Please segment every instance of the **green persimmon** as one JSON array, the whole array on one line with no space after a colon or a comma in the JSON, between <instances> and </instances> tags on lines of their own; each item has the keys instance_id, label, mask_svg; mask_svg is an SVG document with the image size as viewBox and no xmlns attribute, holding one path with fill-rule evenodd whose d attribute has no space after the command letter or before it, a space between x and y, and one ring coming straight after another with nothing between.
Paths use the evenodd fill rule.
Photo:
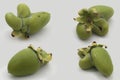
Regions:
<instances>
[{"instance_id":1,"label":"green persimmon","mask_svg":"<svg viewBox=\"0 0 120 80\"><path fill-rule=\"evenodd\" d=\"M108 6L102 5L95 5L97 6L93 6L88 9L91 13L95 13L100 16L100 17L106 19L104 20L108 20L113 16L114 12L113 8Z\"/></svg>"},{"instance_id":2,"label":"green persimmon","mask_svg":"<svg viewBox=\"0 0 120 80\"><path fill-rule=\"evenodd\" d=\"M89 26L88 25L79 23L77 26L76 31L77 34L79 38L85 40L89 38L92 34L91 28L89 31Z\"/></svg>"},{"instance_id":3,"label":"green persimmon","mask_svg":"<svg viewBox=\"0 0 120 80\"><path fill-rule=\"evenodd\" d=\"M109 27L108 22L104 19L100 18L96 20L95 19L93 26L92 32L100 36L105 36L108 32L109 31Z\"/></svg>"},{"instance_id":4,"label":"green persimmon","mask_svg":"<svg viewBox=\"0 0 120 80\"><path fill-rule=\"evenodd\" d=\"M89 46L84 48L78 49L78 54L80 57L81 58L79 62L79 65L81 69L85 70L93 68L95 68L102 74L106 77L110 76L112 74L113 70L113 66L111 58L108 52L105 48L106 48L106 45L104 49L103 47L105 46L101 44L97 44L96 42L93 42L92 45Z\"/></svg>"},{"instance_id":5,"label":"green persimmon","mask_svg":"<svg viewBox=\"0 0 120 80\"><path fill-rule=\"evenodd\" d=\"M12 36L15 37L13 36L18 36L18 35L26 38L30 38L28 37L33 34L38 32L39 31L49 22L50 18L50 13L48 12L43 11L34 13L31 13L30 9L29 8L26 4L22 3L18 5L17 8L17 16L16 16L12 13L6 13L5 18L6 21L9 26L13 29Z\"/></svg>"},{"instance_id":6,"label":"green persimmon","mask_svg":"<svg viewBox=\"0 0 120 80\"><path fill-rule=\"evenodd\" d=\"M21 50L14 55L10 60L8 64L8 72L13 75L16 76L24 76L32 74L36 72L38 72L36 71L42 67L42 66L46 64L51 60L52 56L52 55L47 53L43 50L39 48L36 50L34 50L32 46L28 46L30 47Z\"/></svg>"}]
</instances>

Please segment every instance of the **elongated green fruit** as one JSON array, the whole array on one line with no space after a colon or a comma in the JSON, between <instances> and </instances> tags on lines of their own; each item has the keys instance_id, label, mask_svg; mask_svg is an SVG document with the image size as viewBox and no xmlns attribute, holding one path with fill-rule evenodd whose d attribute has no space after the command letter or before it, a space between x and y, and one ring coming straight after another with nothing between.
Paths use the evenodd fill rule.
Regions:
<instances>
[{"instance_id":1,"label":"elongated green fruit","mask_svg":"<svg viewBox=\"0 0 120 80\"><path fill-rule=\"evenodd\" d=\"M113 8L108 6L102 5L97 5L95 6L94 6L90 8L89 9L90 12L93 13L97 13L100 17L105 19L108 20L113 16L114 12Z\"/></svg>"},{"instance_id":2,"label":"elongated green fruit","mask_svg":"<svg viewBox=\"0 0 120 80\"><path fill-rule=\"evenodd\" d=\"M12 75L19 76L24 76L29 75L34 73L41 67L50 61L52 56L51 55L51 54L46 53L46 52L39 48L38 47L37 51L35 50L30 46L27 48L22 50L17 53L16 52L16 56L15 54L11 59L8 64L8 72L12 74Z\"/></svg>"},{"instance_id":3,"label":"elongated green fruit","mask_svg":"<svg viewBox=\"0 0 120 80\"><path fill-rule=\"evenodd\" d=\"M97 69L105 76L110 76L113 71L113 65L110 57L107 51L104 49L100 47L95 47L97 48L94 48L91 50L91 54L93 61L94 64Z\"/></svg>"},{"instance_id":4,"label":"elongated green fruit","mask_svg":"<svg viewBox=\"0 0 120 80\"><path fill-rule=\"evenodd\" d=\"M13 30L14 31L10 34L14 37L15 36L18 36L24 38L29 38L30 35L36 33L48 23L50 19L50 13L46 12L41 12L31 13L29 8L26 4L22 3L18 5L17 8L17 17L15 16L11 13L7 13L5 17L6 19L6 21L8 24Z\"/></svg>"},{"instance_id":5,"label":"elongated green fruit","mask_svg":"<svg viewBox=\"0 0 120 80\"><path fill-rule=\"evenodd\" d=\"M111 58L108 53L103 47L105 47L105 48L107 47L101 44L97 44L95 41L92 43L93 44L89 46L84 48L78 49L78 55L80 56L81 60L80 59L79 64L80 68L84 69L87 70L85 69L89 69L93 67L94 67L105 76L107 77L111 75L113 71L113 66Z\"/></svg>"},{"instance_id":6,"label":"elongated green fruit","mask_svg":"<svg viewBox=\"0 0 120 80\"><path fill-rule=\"evenodd\" d=\"M84 40L88 39L92 34L91 28L90 30L89 27L85 24L78 23L76 30L78 37Z\"/></svg>"},{"instance_id":7,"label":"elongated green fruit","mask_svg":"<svg viewBox=\"0 0 120 80\"><path fill-rule=\"evenodd\" d=\"M108 22L104 19L100 18L96 20L95 19L92 31L96 34L100 36L103 36L107 34L109 29L109 27Z\"/></svg>"},{"instance_id":8,"label":"elongated green fruit","mask_svg":"<svg viewBox=\"0 0 120 80\"><path fill-rule=\"evenodd\" d=\"M38 13L33 13L29 19L30 20L26 21L26 23L29 29L29 34L33 34L37 32L42 28L49 22L50 18L50 13L46 12L36 12Z\"/></svg>"},{"instance_id":9,"label":"elongated green fruit","mask_svg":"<svg viewBox=\"0 0 120 80\"><path fill-rule=\"evenodd\" d=\"M26 4L22 3L18 5L17 8L17 13L20 18L24 18L29 17L31 13L29 8Z\"/></svg>"},{"instance_id":10,"label":"elongated green fruit","mask_svg":"<svg viewBox=\"0 0 120 80\"><path fill-rule=\"evenodd\" d=\"M14 15L13 13L8 13L5 15L5 19L8 25L14 30L20 30L22 26L22 20Z\"/></svg>"}]
</instances>

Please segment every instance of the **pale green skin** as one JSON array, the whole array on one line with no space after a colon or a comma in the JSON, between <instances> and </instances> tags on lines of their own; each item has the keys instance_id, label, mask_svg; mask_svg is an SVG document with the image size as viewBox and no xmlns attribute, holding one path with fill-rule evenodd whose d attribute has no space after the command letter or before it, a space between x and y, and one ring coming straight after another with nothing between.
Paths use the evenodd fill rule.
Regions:
<instances>
[{"instance_id":1,"label":"pale green skin","mask_svg":"<svg viewBox=\"0 0 120 80\"><path fill-rule=\"evenodd\" d=\"M21 34L26 37L29 37L29 35L36 33L41 29L49 22L50 18L50 13L46 12L41 12L31 13L29 8L26 4L22 3L18 5L17 10L17 16L13 16L15 15L11 13L7 13L5 16L6 21L9 26L13 29L12 35L15 36Z\"/></svg>"},{"instance_id":2,"label":"pale green skin","mask_svg":"<svg viewBox=\"0 0 120 80\"><path fill-rule=\"evenodd\" d=\"M18 17L23 18L29 17L31 13L29 8L26 4L22 3L17 6L17 11Z\"/></svg>"},{"instance_id":3,"label":"pale green skin","mask_svg":"<svg viewBox=\"0 0 120 80\"><path fill-rule=\"evenodd\" d=\"M98 70L99 71L105 76L106 76L106 77L111 75L113 71L113 65L110 57L107 51L104 49L100 47L95 47L97 48L93 48L91 51L91 54L94 65Z\"/></svg>"},{"instance_id":4,"label":"pale green skin","mask_svg":"<svg viewBox=\"0 0 120 80\"><path fill-rule=\"evenodd\" d=\"M94 22L93 29L92 27L92 32L93 32L98 35L100 36L104 36L108 33L109 27L108 22L104 19L100 18L95 21Z\"/></svg>"},{"instance_id":5,"label":"pale green skin","mask_svg":"<svg viewBox=\"0 0 120 80\"><path fill-rule=\"evenodd\" d=\"M5 16L6 21L7 23L13 30L18 31L22 28L22 20L18 17L14 15L14 14L10 12L11 13L7 13Z\"/></svg>"},{"instance_id":6,"label":"pale green skin","mask_svg":"<svg viewBox=\"0 0 120 80\"><path fill-rule=\"evenodd\" d=\"M93 67L93 64L92 59L90 55L91 54L89 54L85 55L79 62L79 65L81 68L87 70L85 69L89 69Z\"/></svg>"},{"instance_id":7,"label":"pale green skin","mask_svg":"<svg viewBox=\"0 0 120 80\"><path fill-rule=\"evenodd\" d=\"M101 5L98 5L94 6L90 8L89 7L89 11L93 12L91 11L94 10L100 15L100 17L105 19L108 20L113 16L114 12L113 8L108 6Z\"/></svg>"},{"instance_id":8,"label":"pale green skin","mask_svg":"<svg viewBox=\"0 0 120 80\"><path fill-rule=\"evenodd\" d=\"M98 35L99 36L105 36L108 32L109 28L108 21L107 23L108 19L109 19L113 16L114 12L114 11L111 7L102 5L98 5L94 6L88 9L81 9L78 13L79 16L76 18L73 19L77 21L80 23L78 23L76 31L77 31L78 37L84 40L88 39L91 35L92 33L92 32ZM90 33L86 32L86 28L84 24L87 24L87 26L90 25L89 28L92 29L88 32ZM80 26L84 26L85 27L80 27Z\"/></svg>"},{"instance_id":9,"label":"pale green skin","mask_svg":"<svg viewBox=\"0 0 120 80\"><path fill-rule=\"evenodd\" d=\"M80 39L85 40L87 39L92 35L92 31L88 32L87 33L86 28L84 24L78 23L76 30L77 34Z\"/></svg>"},{"instance_id":10,"label":"pale green skin","mask_svg":"<svg viewBox=\"0 0 120 80\"><path fill-rule=\"evenodd\" d=\"M50 53L48 53L43 50L39 47L38 47L36 51L32 46L31 44L29 47L28 45L28 48L22 50L17 53L16 52L16 56L15 54L11 59L8 64L8 72L15 76L24 76L29 75L34 73L41 67L48 63L52 58L52 54Z\"/></svg>"},{"instance_id":11,"label":"pale green skin","mask_svg":"<svg viewBox=\"0 0 120 80\"><path fill-rule=\"evenodd\" d=\"M92 68L94 66L92 60L91 55L88 53L89 49L87 48L82 48L82 52L81 50L78 51L78 55L79 55L81 59L80 58L79 65L80 67L85 70Z\"/></svg>"},{"instance_id":12,"label":"pale green skin","mask_svg":"<svg viewBox=\"0 0 120 80\"><path fill-rule=\"evenodd\" d=\"M25 49L24 49L20 51L15 55L12 57L8 64L8 72L12 74L12 75L19 76L23 76L32 74L36 72L40 67L42 65L38 58L36 54L32 49L28 48L27 48Z\"/></svg>"},{"instance_id":13,"label":"pale green skin","mask_svg":"<svg viewBox=\"0 0 120 80\"><path fill-rule=\"evenodd\" d=\"M26 22L25 20L25 25L27 25L22 27L28 27L29 28L29 32L27 33L32 34L33 34L37 32L42 28L49 22L50 18L50 14L46 12L36 12L38 13L33 13L27 20Z\"/></svg>"},{"instance_id":14,"label":"pale green skin","mask_svg":"<svg viewBox=\"0 0 120 80\"><path fill-rule=\"evenodd\" d=\"M105 76L107 77L111 75L113 71L113 66L111 58L106 50L104 49L102 44L96 44L96 42L93 42L91 46L86 47L79 49L78 50L78 55L80 56L81 60L80 59L79 64L80 68L86 70L94 67Z\"/></svg>"}]
</instances>

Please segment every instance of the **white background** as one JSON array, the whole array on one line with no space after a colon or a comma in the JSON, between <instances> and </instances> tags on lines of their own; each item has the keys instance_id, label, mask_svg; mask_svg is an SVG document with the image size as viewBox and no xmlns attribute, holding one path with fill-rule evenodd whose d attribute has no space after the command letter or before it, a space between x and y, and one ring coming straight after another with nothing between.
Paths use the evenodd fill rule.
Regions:
<instances>
[{"instance_id":1,"label":"white background","mask_svg":"<svg viewBox=\"0 0 120 80\"><path fill-rule=\"evenodd\" d=\"M119 0L0 0L0 80L119 80L120 70L120 52L119 45L120 37L119 39L120 29L120 7ZM114 11L115 12L113 16L109 21L109 32L105 37L101 37L94 35L88 40L85 41L79 40L76 34L76 28L77 22L73 20L73 18L78 16L77 12L81 9L84 8L88 8L95 5L99 5L97 4L107 5L113 7ZM46 11L50 13L51 13L51 19L49 23L39 32L34 35L31 36L30 39L25 40L18 38L14 38L10 35L12 31L12 30L7 24L4 17L7 12L12 12L17 15L16 8L19 3L26 3L30 8L32 13L33 12ZM36 73L32 75L24 77L15 77L7 73L7 69L6 69L8 62L15 53L22 49L27 47L30 44L34 44L32 45L36 47L35 48L39 47L39 46L48 52L54 53L53 54L53 58L51 62L43 68ZM114 71L110 77L106 78L97 71L95 70L87 70L85 71L79 68L78 63L80 59L77 54L77 49L80 48L84 47L89 45L92 41L95 41L99 43L107 45L108 47L107 49L112 59L114 67Z\"/></svg>"}]
</instances>

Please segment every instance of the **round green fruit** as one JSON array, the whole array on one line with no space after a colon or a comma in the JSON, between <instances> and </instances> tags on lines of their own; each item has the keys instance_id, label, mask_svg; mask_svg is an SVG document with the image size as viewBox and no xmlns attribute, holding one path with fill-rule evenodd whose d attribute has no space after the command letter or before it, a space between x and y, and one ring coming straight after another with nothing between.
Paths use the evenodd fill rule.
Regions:
<instances>
[{"instance_id":1,"label":"round green fruit","mask_svg":"<svg viewBox=\"0 0 120 80\"><path fill-rule=\"evenodd\" d=\"M85 40L89 38L92 34L92 31L87 29L89 27L85 24L78 23L76 30L77 34L79 38Z\"/></svg>"}]
</instances>

